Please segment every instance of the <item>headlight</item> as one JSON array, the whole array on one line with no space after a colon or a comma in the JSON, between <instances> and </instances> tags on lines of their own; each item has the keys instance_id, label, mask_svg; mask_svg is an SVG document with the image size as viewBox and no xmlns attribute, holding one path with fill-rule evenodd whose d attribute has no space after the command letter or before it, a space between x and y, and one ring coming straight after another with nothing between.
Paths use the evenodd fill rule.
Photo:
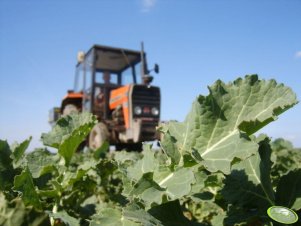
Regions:
<instances>
[{"instance_id":1,"label":"headlight","mask_svg":"<svg viewBox=\"0 0 301 226\"><path fill-rule=\"evenodd\" d=\"M159 115L159 109L157 107L153 107L151 110L152 115L156 116Z\"/></svg>"},{"instance_id":2,"label":"headlight","mask_svg":"<svg viewBox=\"0 0 301 226\"><path fill-rule=\"evenodd\" d=\"M134 113L137 115L141 115L142 111L142 108L140 106L136 106L134 109Z\"/></svg>"}]
</instances>

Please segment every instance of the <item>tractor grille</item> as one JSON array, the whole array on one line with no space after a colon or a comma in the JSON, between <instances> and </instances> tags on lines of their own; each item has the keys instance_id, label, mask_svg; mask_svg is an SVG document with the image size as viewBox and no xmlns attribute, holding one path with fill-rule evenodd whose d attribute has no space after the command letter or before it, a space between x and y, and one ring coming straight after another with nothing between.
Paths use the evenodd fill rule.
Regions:
<instances>
[{"instance_id":1,"label":"tractor grille","mask_svg":"<svg viewBox=\"0 0 301 226\"><path fill-rule=\"evenodd\" d=\"M140 139L144 141L148 141L155 140L156 138L156 128L158 125L160 118L160 91L159 87L148 87L144 85L135 85L133 88L132 98L133 116L134 118L138 118L142 120ZM136 114L134 110L138 105L141 109L141 114ZM152 109L154 108L158 110L158 114L157 115L153 114Z\"/></svg>"},{"instance_id":2,"label":"tractor grille","mask_svg":"<svg viewBox=\"0 0 301 226\"><path fill-rule=\"evenodd\" d=\"M160 91L159 87L148 87L144 85L135 85L133 88L132 100L133 102L133 113L135 107L138 106L142 108L142 114L140 115L136 115L133 117L143 117L160 118ZM159 114L155 116L151 112L151 108L155 107L159 110Z\"/></svg>"}]
</instances>

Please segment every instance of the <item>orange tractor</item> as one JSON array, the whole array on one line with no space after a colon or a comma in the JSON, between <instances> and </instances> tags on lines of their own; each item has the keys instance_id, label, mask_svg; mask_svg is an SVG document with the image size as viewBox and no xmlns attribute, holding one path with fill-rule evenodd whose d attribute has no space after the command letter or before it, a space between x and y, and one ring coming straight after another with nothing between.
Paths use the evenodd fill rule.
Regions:
<instances>
[{"instance_id":1,"label":"orange tractor","mask_svg":"<svg viewBox=\"0 0 301 226\"><path fill-rule=\"evenodd\" d=\"M160 88L150 84L154 78L150 74L151 71L159 72L159 67L156 63L152 70L148 70L146 60L146 56L142 45L141 51L136 51L120 48L116 48L105 46L95 45L86 53L79 53L74 85L74 90L69 90L67 94L63 99L60 108L52 108L48 122L53 123L62 115L67 115L73 112L78 112L87 111L92 113L97 116L99 123L95 125L91 131L87 140L89 148L98 149L106 140L117 149L124 149L137 150L141 149L142 141L154 141L157 137L156 128L160 120ZM141 70L141 78L137 77L137 70Z\"/></svg>"}]
</instances>

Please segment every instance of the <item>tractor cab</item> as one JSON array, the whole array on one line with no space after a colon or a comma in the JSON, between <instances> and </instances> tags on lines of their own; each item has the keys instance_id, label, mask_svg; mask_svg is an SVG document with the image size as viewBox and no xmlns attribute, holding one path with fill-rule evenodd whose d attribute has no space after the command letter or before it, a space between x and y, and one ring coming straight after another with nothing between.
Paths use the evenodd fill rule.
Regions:
<instances>
[{"instance_id":1,"label":"tractor cab","mask_svg":"<svg viewBox=\"0 0 301 226\"><path fill-rule=\"evenodd\" d=\"M159 68L157 63L151 71L147 69L146 56L142 46L141 50L137 51L125 49L98 45L94 45L87 53L79 52L77 61L74 85L74 90L69 90L67 94L63 99L60 109L60 114L65 115L69 114L73 112L86 111L90 112L97 116L99 122L92 130L90 134L88 143L91 148L96 149L101 146L104 141L108 141L117 147L140 147L142 141L148 141L156 139L156 126L158 125L160 116L160 88L151 85L153 77L149 75L152 70L158 74Z\"/></svg>"},{"instance_id":2,"label":"tractor cab","mask_svg":"<svg viewBox=\"0 0 301 226\"><path fill-rule=\"evenodd\" d=\"M100 118L106 120L110 118L109 106L110 92L115 89L127 84L134 84L141 83L141 79L136 77L138 72L143 68L141 58L142 60L141 54L145 54L139 51L135 51L103 46L95 45L85 54L79 52L78 63L76 67L75 83L74 92L83 92L82 105L82 110L92 112Z\"/></svg>"}]
</instances>

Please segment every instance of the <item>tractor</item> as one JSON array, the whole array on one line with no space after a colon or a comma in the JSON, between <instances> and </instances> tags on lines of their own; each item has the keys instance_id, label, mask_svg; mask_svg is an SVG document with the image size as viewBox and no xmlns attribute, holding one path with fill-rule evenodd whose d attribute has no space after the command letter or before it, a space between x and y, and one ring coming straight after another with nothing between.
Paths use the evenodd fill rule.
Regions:
<instances>
[{"instance_id":1,"label":"tractor","mask_svg":"<svg viewBox=\"0 0 301 226\"><path fill-rule=\"evenodd\" d=\"M125 149L132 150L141 150L143 141L152 141L156 140L158 135L156 129L160 120L160 88L150 85L154 77L150 75L150 71L159 72L159 67L156 63L152 69L148 71L146 56L142 42L140 51L112 47L99 45L95 45L86 53L80 52L78 53L74 85L74 89L68 91L64 98L62 99L61 106L53 108L50 113L49 121L52 125L61 115L65 116L74 112L90 112L97 117L98 122L91 131L86 141L88 146L94 150L100 148L104 142L108 142L116 147L117 150ZM141 76L137 76L139 69Z\"/></svg>"}]
</instances>

